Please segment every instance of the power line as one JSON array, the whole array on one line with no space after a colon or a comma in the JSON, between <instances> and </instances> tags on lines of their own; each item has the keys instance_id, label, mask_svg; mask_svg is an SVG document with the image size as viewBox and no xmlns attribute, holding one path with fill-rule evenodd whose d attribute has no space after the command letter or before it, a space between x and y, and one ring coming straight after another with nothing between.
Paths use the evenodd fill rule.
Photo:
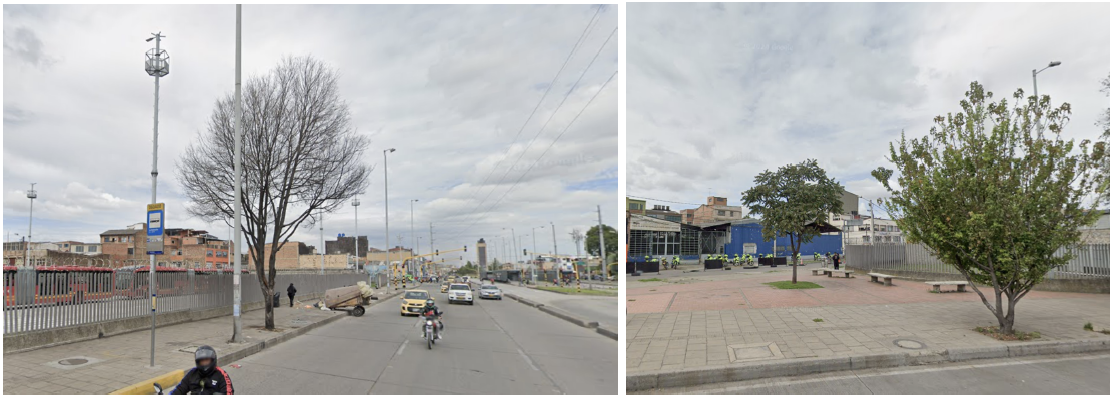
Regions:
<instances>
[{"instance_id":1,"label":"power line","mask_svg":"<svg viewBox=\"0 0 1114 398\"><path fill-rule=\"evenodd\" d=\"M596 11L582 32L574 46L553 78L531 113L520 128L504 154L481 183L477 185L476 190L469 200L475 199L475 193L479 193L490 177L509 153L511 149L532 118L540 107L546 97L567 65L586 37L589 30L598 19L597 18L602 6L597 6Z\"/></svg>"},{"instance_id":2,"label":"power line","mask_svg":"<svg viewBox=\"0 0 1114 398\"><path fill-rule=\"evenodd\" d=\"M617 31L617 26L600 46L590 62L571 87L543 125L539 128L538 132L521 152L519 156L511 166L507 168L506 172L500 177L499 182L495 184L485 197L469 212L473 214L486 202L511 171L524 156L534 142L545 130L545 129L562 107L575 89L578 88L583 78L595 63L602 51L615 35ZM609 77L608 81L612 80Z\"/></svg>"},{"instance_id":3,"label":"power line","mask_svg":"<svg viewBox=\"0 0 1114 398\"><path fill-rule=\"evenodd\" d=\"M496 202L477 218L473 225L481 219L503 200L509 192L513 190L518 184L537 164L554 145L569 129L579 118L583 113L594 101L603 90L614 78L617 74L617 69L600 87L597 91L591 98L554 140L549 144L543 152L515 182ZM452 238L459 236L459 233Z\"/></svg>"}]
</instances>

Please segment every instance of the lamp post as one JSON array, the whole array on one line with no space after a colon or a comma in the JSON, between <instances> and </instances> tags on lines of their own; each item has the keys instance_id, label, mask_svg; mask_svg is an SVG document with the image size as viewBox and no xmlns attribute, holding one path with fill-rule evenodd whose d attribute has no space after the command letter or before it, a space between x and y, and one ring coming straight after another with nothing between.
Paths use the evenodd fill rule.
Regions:
<instances>
[{"instance_id":1,"label":"lamp post","mask_svg":"<svg viewBox=\"0 0 1114 398\"><path fill-rule=\"evenodd\" d=\"M25 245L24 268L32 267L30 260L29 253L31 241L32 231L33 209L33 202L37 197L37 191L33 190L36 183L32 183L31 188L26 195L30 200L29 217L29 228Z\"/></svg>"},{"instance_id":2,"label":"lamp post","mask_svg":"<svg viewBox=\"0 0 1114 398\"><path fill-rule=\"evenodd\" d=\"M1037 74L1038 74L1046 69L1057 66L1061 65L1061 62L1057 61L1052 61L1054 62L1050 62L1048 66L1044 68L1039 70L1033 69L1032 73L1034 89L1034 95L1037 99L1039 104L1039 97L1037 89Z\"/></svg>"},{"instance_id":3,"label":"lamp post","mask_svg":"<svg viewBox=\"0 0 1114 398\"><path fill-rule=\"evenodd\" d=\"M1057 61L1053 61L1048 64L1048 66L1039 70L1034 69L1032 72L1034 91L1034 96L1036 99L1036 104L1039 110L1039 103L1040 99L1037 88L1037 74L1038 74L1046 69L1061 65L1061 62ZM1038 135L1042 129L1038 119Z\"/></svg>"},{"instance_id":4,"label":"lamp post","mask_svg":"<svg viewBox=\"0 0 1114 398\"><path fill-rule=\"evenodd\" d=\"M165 50L161 50L161 40L164 36L160 33L154 33L146 41L155 40L155 48L146 53L145 69L147 73L155 78L153 133L152 168L151 175L151 204L157 203L157 175L158 125L159 87L160 78L169 74L168 56ZM157 267L155 254L150 254L150 262L148 288L152 299L151 322L151 345L150 366L155 367L155 340L156 310L155 301L157 293L156 282L156 271Z\"/></svg>"},{"instance_id":5,"label":"lamp post","mask_svg":"<svg viewBox=\"0 0 1114 398\"><path fill-rule=\"evenodd\" d=\"M420 201L417 199L410 200L411 214L411 229L412 249L416 251L419 255L421 251L417 251L416 239L415 238L416 236L414 232L414 223L413 225L414 217L414 206L413 208L414 203ZM415 272L411 272L412 274Z\"/></svg>"},{"instance_id":6,"label":"lamp post","mask_svg":"<svg viewBox=\"0 0 1114 398\"><path fill-rule=\"evenodd\" d=\"M319 224L320 238L321 267L319 273L323 275L324 274L325 258L325 242L323 236L323 211L319 211L319 218L320 226Z\"/></svg>"},{"instance_id":7,"label":"lamp post","mask_svg":"<svg viewBox=\"0 0 1114 398\"><path fill-rule=\"evenodd\" d=\"M521 286L525 285L523 280L525 276L525 262L522 266L520 276L520 286ZM525 251L524 244L521 238L526 236L530 236L530 234L524 234L519 236L518 240L519 246L523 247L524 252Z\"/></svg>"},{"instance_id":8,"label":"lamp post","mask_svg":"<svg viewBox=\"0 0 1114 398\"><path fill-rule=\"evenodd\" d=\"M236 30L235 83L234 98L236 106L234 117L235 124L234 135L234 182L235 186L234 197L234 227L235 233L229 254L233 256L233 330L232 343L243 343L242 330L242 321L240 313L242 297L241 272L242 266L240 253L242 234L242 226L241 222L242 208L241 202L242 194L241 180L242 176L242 113L241 88L241 5L237 4L236 9Z\"/></svg>"},{"instance_id":9,"label":"lamp post","mask_svg":"<svg viewBox=\"0 0 1114 398\"><path fill-rule=\"evenodd\" d=\"M385 218L385 241L384 254L388 268L392 274L388 278L388 287L391 287L391 280L394 275L393 267L391 267L389 255L390 251L389 244L389 202L388 189L387 158L387 154L395 151L395 148L390 148L383 151L384 161L384 196Z\"/></svg>"},{"instance_id":10,"label":"lamp post","mask_svg":"<svg viewBox=\"0 0 1114 398\"><path fill-rule=\"evenodd\" d=\"M354 198L351 203L354 208L354 216L355 232L354 236L355 246L355 268L360 270L359 261L359 254L358 247L359 249L358 234L358 207L360 204L359 198Z\"/></svg>"}]
</instances>

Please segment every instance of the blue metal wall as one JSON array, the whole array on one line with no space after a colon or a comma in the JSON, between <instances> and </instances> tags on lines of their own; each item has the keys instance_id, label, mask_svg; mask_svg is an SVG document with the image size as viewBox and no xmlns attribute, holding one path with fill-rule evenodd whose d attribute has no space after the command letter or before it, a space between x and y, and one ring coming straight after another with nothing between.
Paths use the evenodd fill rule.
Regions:
<instances>
[{"instance_id":1,"label":"blue metal wall","mask_svg":"<svg viewBox=\"0 0 1114 398\"><path fill-rule=\"evenodd\" d=\"M755 243L757 247L757 256L763 256L773 254L780 256L791 256L789 248L790 241L789 237L781 237L777 238L778 253L773 253L773 242L763 240L761 234L761 226L757 224L731 225L731 243L725 245L725 254L732 256L736 254L744 255L743 248L744 243ZM804 257L808 257L815 253L841 253L842 241L841 235L822 235L814 238L811 242L801 245L800 254Z\"/></svg>"}]
</instances>

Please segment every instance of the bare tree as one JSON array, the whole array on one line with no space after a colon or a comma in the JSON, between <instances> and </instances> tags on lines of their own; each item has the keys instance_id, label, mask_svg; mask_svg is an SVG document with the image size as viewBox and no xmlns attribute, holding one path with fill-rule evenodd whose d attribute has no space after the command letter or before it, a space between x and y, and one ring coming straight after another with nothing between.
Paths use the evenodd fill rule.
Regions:
<instances>
[{"instance_id":1,"label":"bare tree","mask_svg":"<svg viewBox=\"0 0 1114 398\"><path fill-rule=\"evenodd\" d=\"M338 95L337 72L309 56L285 58L265 75L249 78L244 86L243 101L242 173L242 227L265 301L266 329L274 329L272 298L274 288L276 255L303 222L310 226L317 221L310 216L317 211L332 212L356 195L365 191L372 168L360 160L368 145L368 139L351 128L349 107ZM179 161L178 178L191 202L188 207L189 213L209 222L231 222L234 216L234 99L229 93L216 102L206 130L190 146ZM262 260L268 260L266 272Z\"/></svg>"}]
</instances>

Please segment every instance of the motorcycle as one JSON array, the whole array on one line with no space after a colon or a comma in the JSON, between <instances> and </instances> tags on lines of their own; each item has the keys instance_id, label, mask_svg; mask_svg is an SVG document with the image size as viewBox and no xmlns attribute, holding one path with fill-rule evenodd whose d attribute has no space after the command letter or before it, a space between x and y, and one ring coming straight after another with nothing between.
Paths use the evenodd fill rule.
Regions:
<instances>
[{"instance_id":1,"label":"motorcycle","mask_svg":"<svg viewBox=\"0 0 1114 398\"><path fill-rule=\"evenodd\" d=\"M155 393L154 395L164 395L162 386L158 383L154 383L153 385Z\"/></svg>"},{"instance_id":2,"label":"motorcycle","mask_svg":"<svg viewBox=\"0 0 1114 398\"><path fill-rule=\"evenodd\" d=\"M434 319L433 315L430 311L423 315L425 316L424 327L424 336L427 342L427 348L431 350L437 339L436 329L444 330L443 322ZM437 322L436 328L434 322Z\"/></svg>"}]
</instances>

